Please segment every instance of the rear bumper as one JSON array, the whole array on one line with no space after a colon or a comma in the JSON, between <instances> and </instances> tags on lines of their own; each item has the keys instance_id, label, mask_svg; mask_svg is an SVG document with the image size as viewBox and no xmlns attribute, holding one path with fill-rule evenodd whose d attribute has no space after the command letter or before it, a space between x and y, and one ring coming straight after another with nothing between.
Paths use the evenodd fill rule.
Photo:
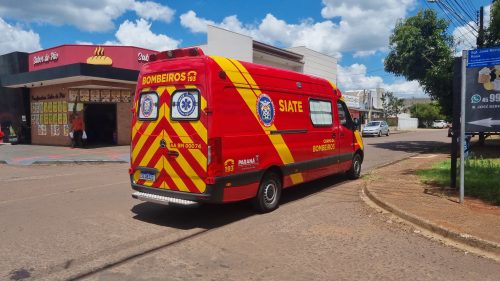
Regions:
<instances>
[{"instance_id":1,"label":"rear bumper","mask_svg":"<svg viewBox=\"0 0 500 281\"><path fill-rule=\"evenodd\" d=\"M223 196L224 188L218 188L214 185L207 185L204 193L191 193L171 190L156 188L149 187L141 185L134 183L134 182L131 176L131 185L133 189L139 192L154 195L184 200L196 202L219 203L223 203Z\"/></svg>"}]
</instances>

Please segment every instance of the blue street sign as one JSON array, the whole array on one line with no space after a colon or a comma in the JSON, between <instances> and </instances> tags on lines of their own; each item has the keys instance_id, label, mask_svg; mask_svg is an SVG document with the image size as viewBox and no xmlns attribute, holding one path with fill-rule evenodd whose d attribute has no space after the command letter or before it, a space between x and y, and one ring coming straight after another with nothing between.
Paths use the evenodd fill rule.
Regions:
<instances>
[{"instance_id":1,"label":"blue street sign","mask_svg":"<svg viewBox=\"0 0 500 281\"><path fill-rule=\"evenodd\" d=\"M495 47L493 48L477 49L468 51L468 55L467 68L473 68L489 66L500 65L500 47Z\"/></svg>"}]
</instances>

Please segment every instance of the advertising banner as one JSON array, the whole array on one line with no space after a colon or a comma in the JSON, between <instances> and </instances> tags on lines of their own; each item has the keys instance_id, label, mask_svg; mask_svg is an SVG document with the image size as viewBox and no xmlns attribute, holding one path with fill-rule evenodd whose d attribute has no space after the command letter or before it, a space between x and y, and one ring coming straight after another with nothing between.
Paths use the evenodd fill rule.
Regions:
<instances>
[{"instance_id":1,"label":"advertising banner","mask_svg":"<svg viewBox=\"0 0 500 281\"><path fill-rule=\"evenodd\" d=\"M466 99L465 97L466 110L465 123L467 132L500 132L500 47L495 48L471 50L468 55L468 60L466 76Z\"/></svg>"}]
</instances>

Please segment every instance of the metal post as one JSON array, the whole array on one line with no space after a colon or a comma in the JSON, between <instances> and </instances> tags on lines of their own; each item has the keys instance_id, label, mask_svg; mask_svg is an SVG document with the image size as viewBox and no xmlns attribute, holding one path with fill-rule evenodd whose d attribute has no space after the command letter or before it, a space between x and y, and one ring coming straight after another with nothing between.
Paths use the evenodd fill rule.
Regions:
<instances>
[{"instance_id":1,"label":"metal post","mask_svg":"<svg viewBox=\"0 0 500 281\"><path fill-rule=\"evenodd\" d=\"M464 202L464 166L465 156L464 158L465 151L464 146L465 148L465 103L466 81L466 67L467 63L468 51L463 49L462 54L462 67L461 71L462 75L461 80L461 109L460 132L460 196L459 201L462 205Z\"/></svg>"}]
</instances>

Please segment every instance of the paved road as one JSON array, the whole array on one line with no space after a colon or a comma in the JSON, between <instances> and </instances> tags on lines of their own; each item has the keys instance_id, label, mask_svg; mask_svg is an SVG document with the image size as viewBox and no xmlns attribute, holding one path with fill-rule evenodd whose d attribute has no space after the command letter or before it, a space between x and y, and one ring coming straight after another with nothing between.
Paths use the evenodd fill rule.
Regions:
<instances>
[{"instance_id":1,"label":"paved road","mask_svg":"<svg viewBox=\"0 0 500 281\"><path fill-rule=\"evenodd\" d=\"M144 203L131 199L125 164L103 164L98 165L32 166L0 166L0 251L2 255L0 266L0 280L21 280L28 278L35 280L63 280L76 277L83 280L496 280L500 274L500 265L492 261L459 251L422 237L409 227L398 223L366 206L360 198L357 182L346 181L341 177L332 177L287 190L283 195L283 205L273 213L256 216L246 203L183 209ZM417 132L366 139L366 155L365 169L389 162L429 147L442 145L448 141L443 130Z\"/></svg>"}]
</instances>

